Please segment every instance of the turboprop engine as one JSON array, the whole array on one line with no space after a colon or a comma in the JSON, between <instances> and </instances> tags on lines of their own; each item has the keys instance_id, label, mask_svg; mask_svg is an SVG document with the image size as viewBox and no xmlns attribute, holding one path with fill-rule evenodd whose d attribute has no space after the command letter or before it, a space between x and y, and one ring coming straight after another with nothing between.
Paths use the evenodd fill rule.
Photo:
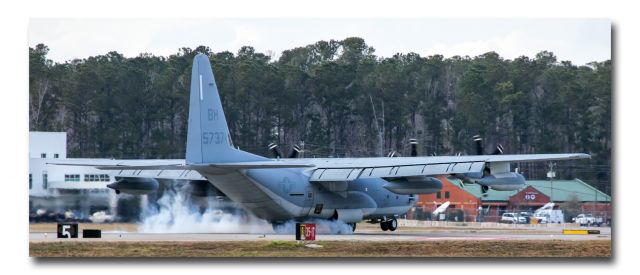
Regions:
<instances>
[{"instance_id":1,"label":"turboprop engine","mask_svg":"<svg viewBox=\"0 0 640 275\"><path fill-rule=\"evenodd\" d=\"M482 172L475 173L457 174L454 176L462 180L463 183L475 183L481 186L482 193L486 193L490 188L498 191L512 191L520 189L525 183L524 177L520 174L516 172L510 172L510 167L508 163L491 163L486 166ZM472 138L475 144L476 155L484 155L483 140L478 134ZM491 155L498 155L503 154L503 148L499 143Z\"/></svg>"},{"instance_id":2,"label":"turboprop engine","mask_svg":"<svg viewBox=\"0 0 640 275\"><path fill-rule=\"evenodd\" d=\"M141 195L148 194L154 192L158 189L159 185L158 180L151 178L140 178L130 177L128 178L121 178L117 181L113 183L107 185L107 187L115 190L116 194L124 193L128 194L137 195Z\"/></svg>"},{"instance_id":3,"label":"turboprop engine","mask_svg":"<svg viewBox=\"0 0 640 275\"><path fill-rule=\"evenodd\" d=\"M504 172L485 176L477 181L478 184L482 186L484 192L488 191L488 187L489 188L500 191L511 191L520 189L525 183L525 178L521 174L514 172Z\"/></svg>"},{"instance_id":4,"label":"turboprop engine","mask_svg":"<svg viewBox=\"0 0 640 275\"><path fill-rule=\"evenodd\" d=\"M441 190L443 186L441 181L436 178L432 177L422 176L418 176L414 177L404 177L400 178L386 179L387 183L382 186L393 193L404 195L419 194L428 194L435 193Z\"/></svg>"}]
</instances>

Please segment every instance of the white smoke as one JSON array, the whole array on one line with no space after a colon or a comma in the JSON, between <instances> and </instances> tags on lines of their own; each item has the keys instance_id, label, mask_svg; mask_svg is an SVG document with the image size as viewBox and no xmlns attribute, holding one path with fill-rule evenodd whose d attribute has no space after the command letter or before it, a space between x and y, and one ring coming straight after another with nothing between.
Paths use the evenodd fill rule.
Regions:
<instances>
[{"instance_id":1,"label":"white smoke","mask_svg":"<svg viewBox=\"0 0 640 275\"><path fill-rule=\"evenodd\" d=\"M206 197L206 207L203 212L200 206L194 205L189 193L182 191L166 191L157 202L157 207L149 207L147 211L143 214L142 221L138 228L138 232L147 233L268 233L272 231L270 224L249 214L242 213L237 209L223 208L221 203L214 197Z\"/></svg>"},{"instance_id":2,"label":"white smoke","mask_svg":"<svg viewBox=\"0 0 640 275\"><path fill-rule=\"evenodd\" d=\"M177 191L167 190L157 202L157 207L148 207L142 217L142 221L138 227L138 232L145 233L236 233L273 234L273 230L271 224L250 214L243 210L230 208L213 197L202 198L205 202L204 210L192 199L189 190L182 189ZM312 219L304 223L316 223L316 234L352 234L351 226L339 220ZM283 224L279 234L295 234L296 221L289 221Z\"/></svg>"}]
</instances>

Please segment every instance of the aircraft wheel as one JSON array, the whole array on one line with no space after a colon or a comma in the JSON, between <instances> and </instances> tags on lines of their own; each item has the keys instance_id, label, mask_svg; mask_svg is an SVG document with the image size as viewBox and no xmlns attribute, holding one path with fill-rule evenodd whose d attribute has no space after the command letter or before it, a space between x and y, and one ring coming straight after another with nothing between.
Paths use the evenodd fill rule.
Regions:
<instances>
[{"instance_id":1,"label":"aircraft wheel","mask_svg":"<svg viewBox=\"0 0 640 275\"><path fill-rule=\"evenodd\" d=\"M381 228L383 231L387 231L389 229L389 225L388 222L382 221L380 223Z\"/></svg>"},{"instance_id":2,"label":"aircraft wheel","mask_svg":"<svg viewBox=\"0 0 640 275\"><path fill-rule=\"evenodd\" d=\"M356 228L356 223L350 223L352 224L348 224L351 226L352 232L355 232Z\"/></svg>"},{"instance_id":3,"label":"aircraft wheel","mask_svg":"<svg viewBox=\"0 0 640 275\"><path fill-rule=\"evenodd\" d=\"M397 221L394 217L394 219L392 219L387 222L388 224L388 229L391 231L395 231L397 228Z\"/></svg>"}]
</instances>

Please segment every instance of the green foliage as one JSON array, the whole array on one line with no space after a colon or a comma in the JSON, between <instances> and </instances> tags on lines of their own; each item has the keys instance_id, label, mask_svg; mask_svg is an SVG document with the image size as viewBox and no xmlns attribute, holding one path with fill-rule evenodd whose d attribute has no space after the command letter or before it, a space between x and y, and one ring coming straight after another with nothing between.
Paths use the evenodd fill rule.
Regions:
<instances>
[{"instance_id":1,"label":"green foliage","mask_svg":"<svg viewBox=\"0 0 640 275\"><path fill-rule=\"evenodd\" d=\"M235 145L245 150L268 156L266 144L277 141L285 153L294 144L304 139L306 157L377 156L379 143L374 108L380 127L384 132L383 153L393 150L409 156L408 138L418 138L420 155L473 154L471 136L478 134L485 136L485 148L489 153L498 142L503 145L507 153L587 152L594 156L591 161L558 163L558 175L565 178L580 177L609 193L611 153L611 60L576 66L567 61L559 62L552 52L539 52L534 59L522 56L508 61L492 51L476 57L421 56L415 53L399 53L386 59L375 56L375 49L360 38L353 37L342 40L323 41L284 51L277 61L247 45L236 53L226 52L213 53L209 47L183 48L166 58L144 53L129 59L116 52L55 64L46 58L49 48L41 44L29 49L30 131L67 131L70 157L152 158L184 158L192 57L200 51L210 57ZM528 178L545 178L545 165L527 164L519 166Z\"/></svg>"}]
</instances>

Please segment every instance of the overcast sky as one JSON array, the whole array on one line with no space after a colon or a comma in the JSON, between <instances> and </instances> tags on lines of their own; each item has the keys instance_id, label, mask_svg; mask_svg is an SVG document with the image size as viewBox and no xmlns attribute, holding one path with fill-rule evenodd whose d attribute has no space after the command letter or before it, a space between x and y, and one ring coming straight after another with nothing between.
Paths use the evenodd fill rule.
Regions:
<instances>
[{"instance_id":1,"label":"overcast sky","mask_svg":"<svg viewBox=\"0 0 640 275\"><path fill-rule=\"evenodd\" d=\"M130 58L144 52L165 56L175 53L182 47L194 48L200 45L207 45L215 52L227 50L236 53L241 46L251 45L259 52L274 54L277 59L283 50L315 43L320 40L341 39L353 36L363 37L367 44L375 48L375 55L389 57L396 53L416 52L424 56L438 54L450 57L455 55L474 56L490 51L495 51L505 58L511 59L523 55L533 57L538 51L547 50L554 52L559 60L569 60L578 65L582 65L592 61L603 61L611 58L611 24L609 19L93 19L35 19L30 20L28 34L30 48L41 42L51 48L48 57L56 62L103 54L115 50Z\"/></svg>"}]
</instances>

